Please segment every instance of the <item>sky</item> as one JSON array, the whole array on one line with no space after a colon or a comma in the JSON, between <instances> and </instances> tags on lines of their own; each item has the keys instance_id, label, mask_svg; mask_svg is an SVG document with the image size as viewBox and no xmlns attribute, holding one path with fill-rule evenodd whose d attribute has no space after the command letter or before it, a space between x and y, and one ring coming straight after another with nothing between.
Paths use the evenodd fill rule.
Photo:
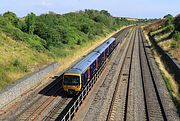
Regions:
<instances>
[{"instance_id":1,"label":"sky","mask_svg":"<svg viewBox=\"0 0 180 121\"><path fill-rule=\"evenodd\" d=\"M37 15L39 15L43 13L47 13L50 11L61 14L82 10L89 9L103 10L107 10L109 12L114 16L118 17L122 17L143 18L162 18L164 15L169 14L176 15L180 13L180 0L1 0L0 3L0 14L2 14L7 11L11 11L15 13L18 17L22 17L27 15L28 13L32 12L36 14Z\"/></svg>"}]
</instances>

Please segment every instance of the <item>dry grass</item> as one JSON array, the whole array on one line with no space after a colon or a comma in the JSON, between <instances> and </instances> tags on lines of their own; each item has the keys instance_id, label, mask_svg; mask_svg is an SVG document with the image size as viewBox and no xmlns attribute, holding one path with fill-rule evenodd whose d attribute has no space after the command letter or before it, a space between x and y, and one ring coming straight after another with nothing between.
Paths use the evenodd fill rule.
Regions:
<instances>
[{"instance_id":1,"label":"dry grass","mask_svg":"<svg viewBox=\"0 0 180 121\"><path fill-rule=\"evenodd\" d=\"M178 42L178 48L177 48L173 50L172 51L171 53L178 61L180 64L180 42Z\"/></svg>"},{"instance_id":2,"label":"dry grass","mask_svg":"<svg viewBox=\"0 0 180 121\"><path fill-rule=\"evenodd\" d=\"M127 20L132 21L140 21L138 19L134 18L127 18Z\"/></svg>"},{"instance_id":3,"label":"dry grass","mask_svg":"<svg viewBox=\"0 0 180 121\"><path fill-rule=\"evenodd\" d=\"M172 91L172 95L178 99L180 102L180 95L178 91L179 89L178 84L174 79L168 72L165 68L164 64L161 62L160 58L155 51L155 60L159 67L159 68L163 74L163 76L165 76L169 82L170 85L169 85Z\"/></svg>"},{"instance_id":4,"label":"dry grass","mask_svg":"<svg viewBox=\"0 0 180 121\"><path fill-rule=\"evenodd\" d=\"M163 32L161 31L163 31L162 27L161 29L159 29L150 33L153 35Z\"/></svg>"},{"instance_id":5,"label":"dry grass","mask_svg":"<svg viewBox=\"0 0 180 121\"><path fill-rule=\"evenodd\" d=\"M145 38L150 46L152 46L152 43L150 41L148 35L147 37L147 32L146 34L143 30L143 32L145 36Z\"/></svg>"},{"instance_id":6,"label":"dry grass","mask_svg":"<svg viewBox=\"0 0 180 121\"><path fill-rule=\"evenodd\" d=\"M161 48L165 51L169 53L180 62L180 42L176 43L178 44L177 48L172 48L171 46L173 41L174 41L172 37L171 39L169 39L165 41L158 43L158 46L159 44ZM167 38L165 37L170 36L168 35L172 33L170 32L168 33L167 33L163 35L156 36L155 40L156 39L158 41L163 38Z\"/></svg>"},{"instance_id":7,"label":"dry grass","mask_svg":"<svg viewBox=\"0 0 180 121\"><path fill-rule=\"evenodd\" d=\"M157 35L155 37L156 40L159 41L163 39L164 38L168 37L171 33L172 32L168 32L168 33Z\"/></svg>"},{"instance_id":8,"label":"dry grass","mask_svg":"<svg viewBox=\"0 0 180 121\"><path fill-rule=\"evenodd\" d=\"M172 39L169 39L163 42L160 42L159 45L164 51L171 51L172 49L171 50L171 45Z\"/></svg>"}]
</instances>

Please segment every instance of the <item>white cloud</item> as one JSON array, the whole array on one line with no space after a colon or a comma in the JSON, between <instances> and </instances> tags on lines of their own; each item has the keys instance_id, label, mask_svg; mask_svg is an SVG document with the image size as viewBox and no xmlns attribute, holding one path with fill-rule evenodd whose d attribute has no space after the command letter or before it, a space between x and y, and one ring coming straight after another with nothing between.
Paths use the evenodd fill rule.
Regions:
<instances>
[{"instance_id":1,"label":"white cloud","mask_svg":"<svg viewBox=\"0 0 180 121\"><path fill-rule=\"evenodd\" d=\"M53 4L49 1L43 1L39 4L42 6L48 7L52 5Z\"/></svg>"}]
</instances>

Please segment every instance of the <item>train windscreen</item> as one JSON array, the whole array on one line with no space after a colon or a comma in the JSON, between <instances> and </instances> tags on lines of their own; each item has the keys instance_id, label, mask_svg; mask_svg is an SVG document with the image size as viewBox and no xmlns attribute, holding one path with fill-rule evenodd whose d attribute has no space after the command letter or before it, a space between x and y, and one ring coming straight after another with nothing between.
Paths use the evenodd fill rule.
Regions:
<instances>
[{"instance_id":1,"label":"train windscreen","mask_svg":"<svg viewBox=\"0 0 180 121\"><path fill-rule=\"evenodd\" d=\"M64 85L73 85L77 86L80 85L80 77L79 76L69 75L64 75Z\"/></svg>"}]
</instances>

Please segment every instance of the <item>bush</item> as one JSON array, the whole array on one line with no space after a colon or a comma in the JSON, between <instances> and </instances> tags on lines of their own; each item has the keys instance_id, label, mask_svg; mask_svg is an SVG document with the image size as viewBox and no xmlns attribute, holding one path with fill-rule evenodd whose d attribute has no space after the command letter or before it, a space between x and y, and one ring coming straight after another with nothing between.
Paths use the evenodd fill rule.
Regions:
<instances>
[{"instance_id":1,"label":"bush","mask_svg":"<svg viewBox=\"0 0 180 121\"><path fill-rule=\"evenodd\" d=\"M173 40L171 43L171 47L172 49L176 49L178 47L177 42Z\"/></svg>"},{"instance_id":2,"label":"bush","mask_svg":"<svg viewBox=\"0 0 180 121\"><path fill-rule=\"evenodd\" d=\"M179 41L180 39L180 33L176 31L175 32L173 36L173 37L175 41Z\"/></svg>"},{"instance_id":3,"label":"bush","mask_svg":"<svg viewBox=\"0 0 180 121\"><path fill-rule=\"evenodd\" d=\"M170 24L172 25L168 25L165 30L165 32L169 32L174 31L174 25Z\"/></svg>"},{"instance_id":4,"label":"bush","mask_svg":"<svg viewBox=\"0 0 180 121\"><path fill-rule=\"evenodd\" d=\"M163 17L166 18L165 26L171 25L173 23L174 19L172 15L171 14L167 14L167 15Z\"/></svg>"},{"instance_id":5,"label":"bush","mask_svg":"<svg viewBox=\"0 0 180 121\"><path fill-rule=\"evenodd\" d=\"M79 38L77 41L77 45L81 45L82 43L82 42Z\"/></svg>"},{"instance_id":6,"label":"bush","mask_svg":"<svg viewBox=\"0 0 180 121\"><path fill-rule=\"evenodd\" d=\"M126 19L120 19L116 17L112 17L108 12L109 11L101 10L102 11L94 10L86 10L84 11L67 13L67 14L62 15L51 12L48 14L43 14L39 16L34 15L36 14L31 13L22 19L17 18L17 17L14 13L10 12L5 13L4 16L0 16L0 30L2 31L15 40L19 41L23 41L30 45L33 48L40 52L48 52L52 54L50 55L65 55L63 54L58 54L58 52L61 53L61 51L58 51L59 48L62 49L62 46L69 49L70 46L70 48L77 45L81 46L82 45L89 41L93 41L96 37L96 35L100 36L104 36L114 30L122 26L125 26L131 24L137 23L139 22L129 21Z\"/></svg>"},{"instance_id":7,"label":"bush","mask_svg":"<svg viewBox=\"0 0 180 121\"><path fill-rule=\"evenodd\" d=\"M180 14L176 16L174 20L175 30L180 32Z\"/></svg>"},{"instance_id":8,"label":"bush","mask_svg":"<svg viewBox=\"0 0 180 121\"><path fill-rule=\"evenodd\" d=\"M19 67L20 65L20 63L18 59L15 59L12 64L14 67Z\"/></svg>"},{"instance_id":9,"label":"bush","mask_svg":"<svg viewBox=\"0 0 180 121\"><path fill-rule=\"evenodd\" d=\"M20 71L24 72L28 72L28 70L27 66L22 64L18 59L15 59L12 63L13 67L20 70Z\"/></svg>"}]
</instances>

